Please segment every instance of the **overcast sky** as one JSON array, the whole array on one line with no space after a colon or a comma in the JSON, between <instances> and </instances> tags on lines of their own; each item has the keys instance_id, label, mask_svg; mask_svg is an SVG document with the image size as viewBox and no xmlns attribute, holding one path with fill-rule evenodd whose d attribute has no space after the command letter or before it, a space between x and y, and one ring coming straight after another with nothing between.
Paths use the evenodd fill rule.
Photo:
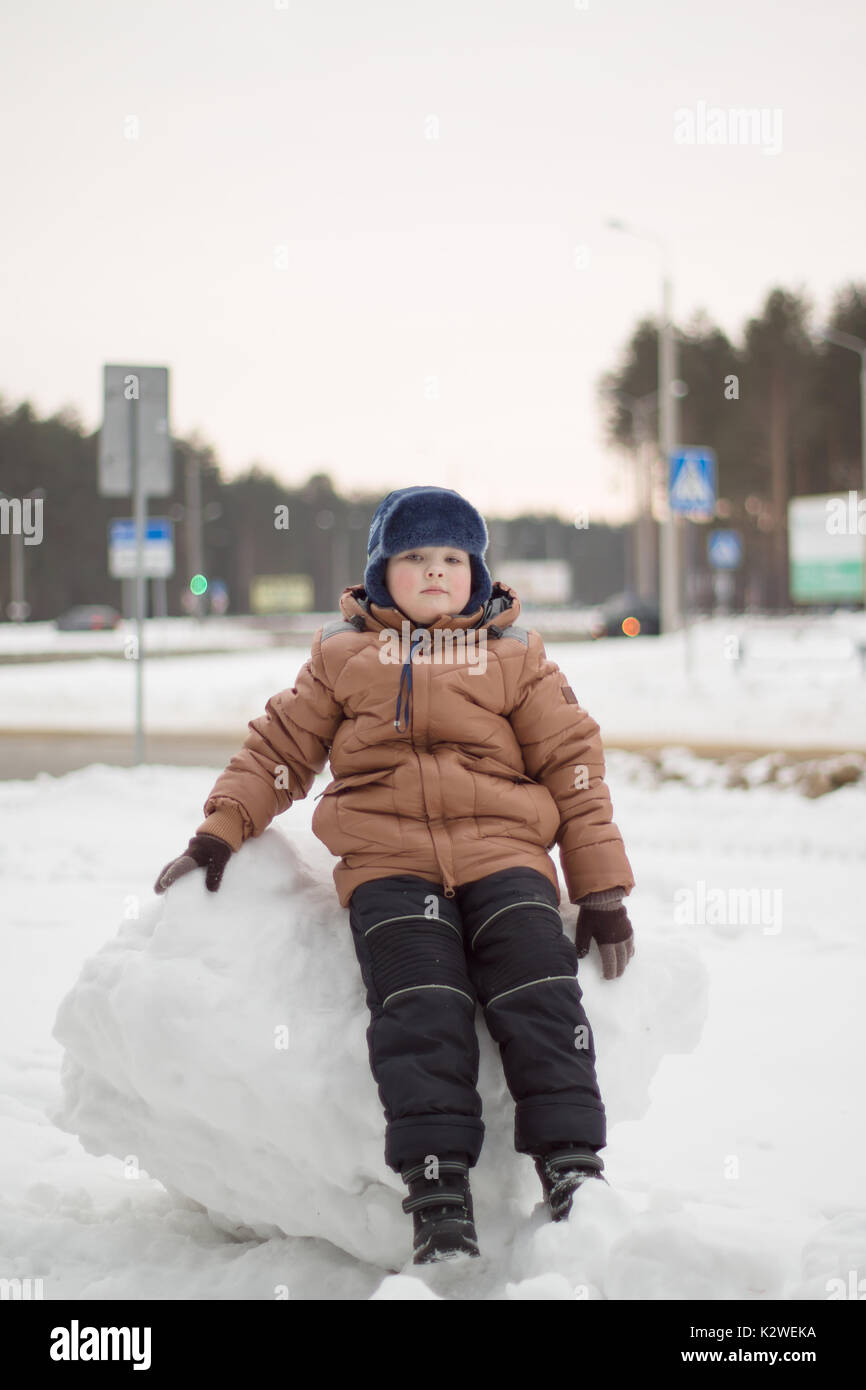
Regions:
<instances>
[{"instance_id":1,"label":"overcast sky","mask_svg":"<svg viewBox=\"0 0 866 1390\"><path fill-rule=\"evenodd\" d=\"M618 359L638 318L658 312L660 256L652 244L606 228L614 216L667 240L674 262L674 314L681 325L701 307L734 338L773 285L807 289L822 313L844 281L866 279L866 20L861 0L732 0L713 6L678 0L276 0L149 0L148 5L43 0L7 5L0 18L3 201L0 247L3 280L0 391L9 405L28 397L41 414L73 405L89 431L101 424L104 362L170 367L172 433L210 441L228 477L258 462L294 485L321 469L347 490L436 483L457 488L484 511L506 516L526 508L617 517L631 498L626 462L604 446L595 382ZM708 143L721 114L748 107L763 114L751 143Z\"/></svg>"}]
</instances>

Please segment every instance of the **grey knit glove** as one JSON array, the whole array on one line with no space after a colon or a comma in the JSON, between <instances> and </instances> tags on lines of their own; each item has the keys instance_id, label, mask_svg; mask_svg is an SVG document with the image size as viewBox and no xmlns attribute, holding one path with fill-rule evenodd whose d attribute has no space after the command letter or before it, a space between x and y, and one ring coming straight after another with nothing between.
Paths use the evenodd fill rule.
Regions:
<instances>
[{"instance_id":1,"label":"grey knit glove","mask_svg":"<svg viewBox=\"0 0 866 1390\"><path fill-rule=\"evenodd\" d=\"M586 957L593 937L599 945L604 979L618 978L623 973L629 960L634 953L634 938L633 929L622 901L625 891L620 887L589 894L580 899L575 941L578 958Z\"/></svg>"}]
</instances>

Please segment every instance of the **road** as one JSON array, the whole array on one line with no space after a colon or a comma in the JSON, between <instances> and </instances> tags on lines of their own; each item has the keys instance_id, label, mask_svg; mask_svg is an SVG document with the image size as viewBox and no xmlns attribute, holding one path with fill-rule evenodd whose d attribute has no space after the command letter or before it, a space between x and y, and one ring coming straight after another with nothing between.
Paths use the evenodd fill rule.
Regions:
<instances>
[{"instance_id":1,"label":"road","mask_svg":"<svg viewBox=\"0 0 866 1390\"><path fill-rule=\"evenodd\" d=\"M115 766L133 766L134 735L43 732L0 732L0 780L29 780L44 772L58 776L94 763L103 763ZM211 766L221 768L226 766L243 741L243 732L239 738L233 739L210 736L151 734L145 740L145 760L152 764Z\"/></svg>"},{"instance_id":2,"label":"road","mask_svg":"<svg viewBox=\"0 0 866 1390\"><path fill-rule=\"evenodd\" d=\"M76 732L0 730L0 780L30 780L43 771L58 776L94 763L103 763L114 766L133 766L133 735ZM238 737L186 734L149 734L145 741L145 760L151 764L224 768L243 743L243 730ZM746 755L755 758L778 750L778 746L757 746L680 743L676 746L689 746L697 756L743 762ZM646 741L612 740L605 744L606 750L621 749L634 752L650 752L669 745L671 741ZM824 746L789 751L790 762L799 762L838 755L839 749Z\"/></svg>"}]
</instances>

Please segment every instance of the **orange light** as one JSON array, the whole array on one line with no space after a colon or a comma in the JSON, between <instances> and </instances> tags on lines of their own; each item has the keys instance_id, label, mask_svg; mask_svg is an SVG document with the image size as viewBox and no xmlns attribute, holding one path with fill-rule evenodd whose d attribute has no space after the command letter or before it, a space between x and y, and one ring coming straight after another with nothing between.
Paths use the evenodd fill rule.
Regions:
<instances>
[{"instance_id":1,"label":"orange light","mask_svg":"<svg viewBox=\"0 0 866 1390\"><path fill-rule=\"evenodd\" d=\"M630 637L638 635L640 631L640 623L638 619L634 617L628 617L622 623L622 630L625 635Z\"/></svg>"}]
</instances>

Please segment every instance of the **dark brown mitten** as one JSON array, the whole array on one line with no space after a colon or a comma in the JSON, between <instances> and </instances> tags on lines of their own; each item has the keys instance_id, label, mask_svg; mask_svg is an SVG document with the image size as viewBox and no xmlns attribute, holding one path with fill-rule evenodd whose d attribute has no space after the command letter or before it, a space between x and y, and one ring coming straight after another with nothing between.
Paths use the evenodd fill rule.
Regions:
<instances>
[{"instance_id":1,"label":"dark brown mitten","mask_svg":"<svg viewBox=\"0 0 866 1390\"><path fill-rule=\"evenodd\" d=\"M158 894L165 892L178 878L198 867L206 868L205 886L210 891L218 891L226 864L233 851L227 843L215 836L204 834L198 834L192 837L184 854L173 860L162 869L154 886L154 891Z\"/></svg>"}]
</instances>

